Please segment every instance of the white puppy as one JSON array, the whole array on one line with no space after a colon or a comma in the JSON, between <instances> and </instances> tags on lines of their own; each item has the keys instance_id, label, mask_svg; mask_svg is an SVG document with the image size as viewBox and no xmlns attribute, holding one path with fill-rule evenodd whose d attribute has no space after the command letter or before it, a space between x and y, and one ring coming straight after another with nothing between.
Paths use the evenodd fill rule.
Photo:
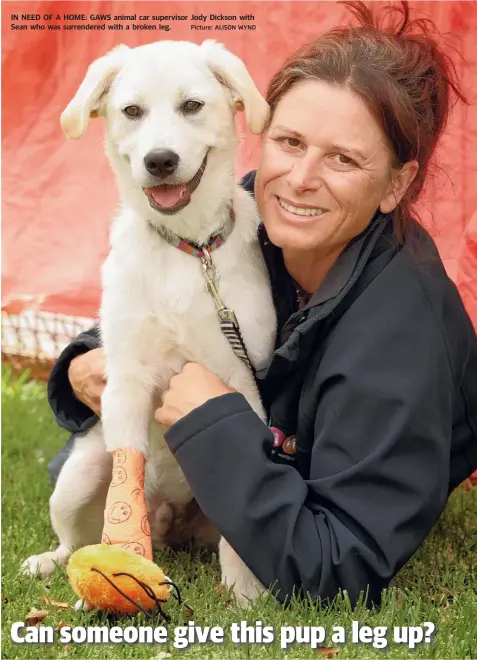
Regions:
<instances>
[{"instance_id":1,"label":"white puppy","mask_svg":"<svg viewBox=\"0 0 477 660\"><path fill-rule=\"evenodd\" d=\"M177 506L189 502L194 496L163 438L163 429L152 418L154 406L173 375L189 361L201 362L243 395L261 418L265 417L256 385L249 367L235 353L221 330L212 294L206 288L201 259L170 244L171 237L179 237L191 245L204 246L223 229L223 244L210 253L217 273L220 299L235 312L250 360L257 370L268 365L274 348L276 319L266 270L257 241L258 216L254 200L235 183L235 159L238 142L234 118L236 109L244 109L250 131L257 134L263 130L269 110L241 60L212 40L201 44L162 41L132 49L122 45L94 62L60 120L68 138L81 138L91 116L103 115L106 121L106 149L118 182L122 205L112 225L110 253L104 265L101 328L106 357L108 383L102 400L102 420L84 437L80 438L62 470L50 502L52 523L61 543L56 551L30 557L23 565L25 573L48 575L58 562L65 565L73 549L100 541L106 493L111 477L111 451L121 447L137 448L147 456L145 487L152 528L160 520L168 517L168 511L156 512L152 504L155 494ZM223 583L235 586L236 596L243 601L256 595L258 582L223 538L219 546Z\"/></svg>"}]
</instances>

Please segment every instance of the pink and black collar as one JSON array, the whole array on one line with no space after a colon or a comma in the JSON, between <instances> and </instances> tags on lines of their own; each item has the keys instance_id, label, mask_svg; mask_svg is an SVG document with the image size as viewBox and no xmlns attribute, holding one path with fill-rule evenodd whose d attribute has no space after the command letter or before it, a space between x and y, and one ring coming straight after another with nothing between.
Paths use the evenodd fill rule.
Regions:
<instances>
[{"instance_id":1,"label":"pink and black collar","mask_svg":"<svg viewBox=\"0 0 477 660\"><path fill-rule=\"evenodd\" d=\"M164 240L172 246L184 252L200 259L204 256L204 248L209 253L221 246L226 240L233 230L235 222L235 213L232 207L230 213L223 228L217 233L211 236L207 243L199 246L180 237L170 230L161 225L150 225Z\"/></svg>"}]
</instances>

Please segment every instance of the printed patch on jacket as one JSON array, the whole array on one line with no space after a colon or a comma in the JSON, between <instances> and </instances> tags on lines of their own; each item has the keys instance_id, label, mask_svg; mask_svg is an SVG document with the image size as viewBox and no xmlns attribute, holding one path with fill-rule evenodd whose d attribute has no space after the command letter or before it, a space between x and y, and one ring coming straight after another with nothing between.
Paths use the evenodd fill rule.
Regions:
<instances>
[{"instance_id":1,"label":"printed patch on jacket","mask_svg":"<svg viewBox=\"0 0 477 660\"><path fill-rule=\"evenodd\" d=\"M296 461L296 435L294 434L287 436L282 430L275 427L270 427L270 431L272 432L274 440L270 452L270 458L275 462L279 463L294 464Z\"/></svg>"}]
</instances>

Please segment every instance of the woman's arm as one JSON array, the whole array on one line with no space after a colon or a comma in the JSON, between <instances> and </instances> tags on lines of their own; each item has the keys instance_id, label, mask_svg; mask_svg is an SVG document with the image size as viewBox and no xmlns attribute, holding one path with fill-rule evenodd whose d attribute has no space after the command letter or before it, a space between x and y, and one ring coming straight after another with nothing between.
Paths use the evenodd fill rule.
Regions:
<instances>
[{"instance_id":1,"label":"woman's arm","mask_svg":"<svg viewBox=\"0 0 477 660\"><path fill-rule=\"evenodd\" d=\"M70 379L71 374L70 367L75 358L100 347L99 329L95 327L81 334L63 350L54 365L48 381L48 399L58 425L73 433L85 431L95 424L98 418L96 413L75 395Z\"/></svg>"},{"instance_id":2,"label":"woman's arm","mask_svg":"<svg viewBox=\"0 0 477 660\"><path fill-rule=\"evenodd\" d=\"M447 498L454 384L446 349L431 312L422 314L425 299L408 300L408 310L395 307L392 295L388 299L364 316L355 305L347 312L347 330L336 328L316 375L318 394L309 479L304 480L293 467L274 463L267 458L273 436L238 393L226 394L208 401L182 418L169 429L165 436L205 514L229 542L264 585L276 583L280 601L300 587L314 598L331 598L344 589L355 603L361 591L368 592L368 602L380 603L380 592L422 543L443 510ZM426 317L426 326L417 328L413 320Z\"/></svg>"}]
</instances>

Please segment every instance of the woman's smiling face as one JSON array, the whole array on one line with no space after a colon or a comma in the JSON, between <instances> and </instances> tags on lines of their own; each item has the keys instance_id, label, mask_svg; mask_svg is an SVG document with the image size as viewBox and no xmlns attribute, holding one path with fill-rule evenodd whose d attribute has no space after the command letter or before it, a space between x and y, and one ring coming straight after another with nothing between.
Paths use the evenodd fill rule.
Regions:
<instances>
[{"instance_id":1,"label":"woman's smiling face","mask_svg":"<svg viewBox=\"0 0 477 660\"><path fill-rule=\"evenodd\" d=\"M362 99L349 89L319 81L304 81L295 86L281 98L276 107L270 126L265 135L255 185L255 195L268 236L273 243L284 250L314 252L318 255L340 252L348 242L366 228L379 207L385 213L392 211L412 179L414 169L392 170L392 154L382 129Z\"/></svg>"}]
</instances>

